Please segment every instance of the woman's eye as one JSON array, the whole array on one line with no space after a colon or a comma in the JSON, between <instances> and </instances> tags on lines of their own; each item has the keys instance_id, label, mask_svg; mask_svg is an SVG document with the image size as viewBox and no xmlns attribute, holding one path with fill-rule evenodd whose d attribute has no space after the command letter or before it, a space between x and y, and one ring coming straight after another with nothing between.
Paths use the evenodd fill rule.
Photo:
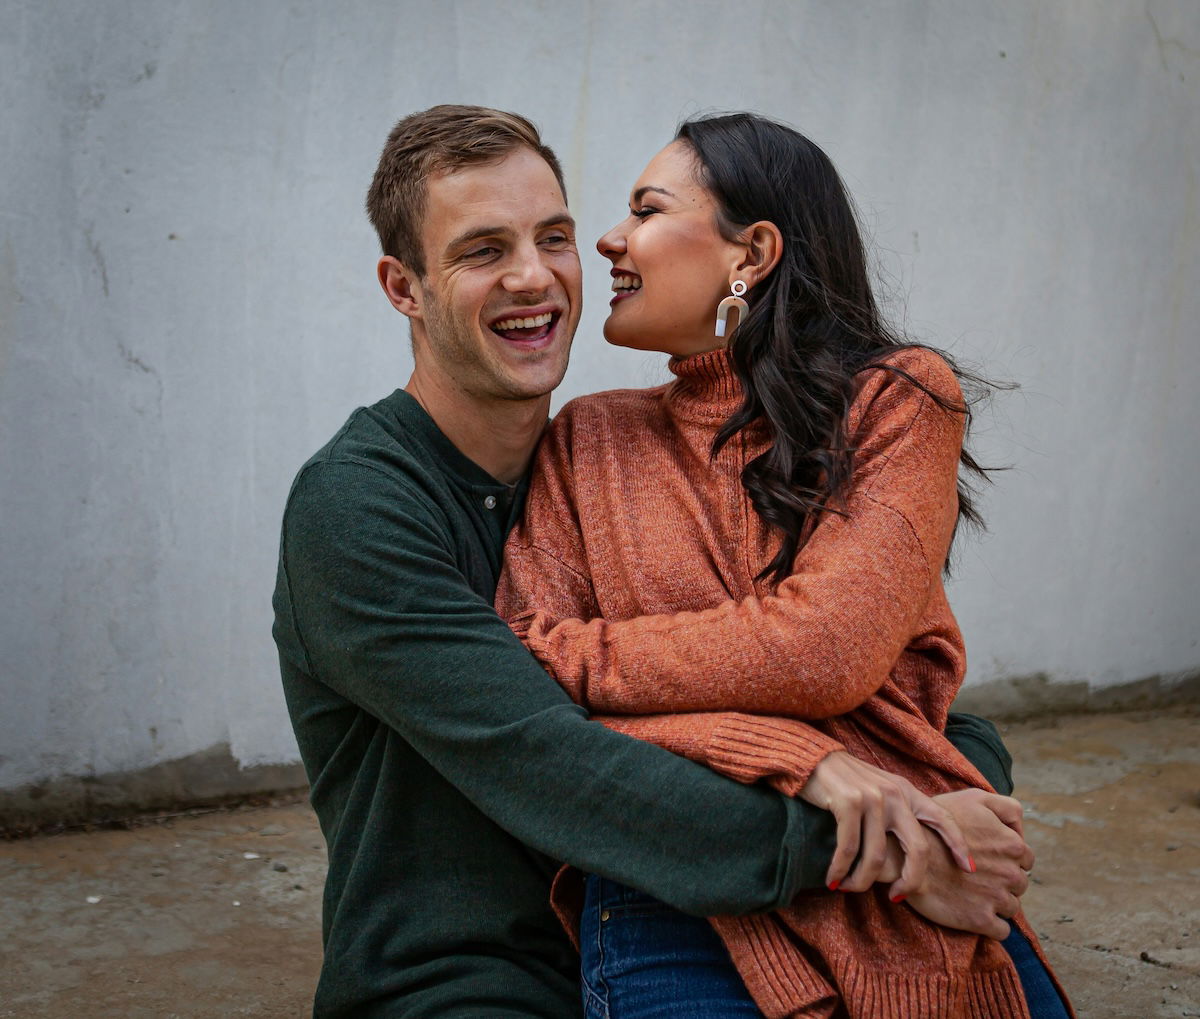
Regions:
<instances>
[{"instance_id":1,"label":"woman's eye","mask_svg":"<svg viewBox=\"0 0 1200 1019\"><path fill-rule=\"evenodd\" d=\"M630 211L632 216L638 219L644 219L651 215L660 211L654 207L644 206L639 209L631 209Z\"/></svg>"}]
</instances>

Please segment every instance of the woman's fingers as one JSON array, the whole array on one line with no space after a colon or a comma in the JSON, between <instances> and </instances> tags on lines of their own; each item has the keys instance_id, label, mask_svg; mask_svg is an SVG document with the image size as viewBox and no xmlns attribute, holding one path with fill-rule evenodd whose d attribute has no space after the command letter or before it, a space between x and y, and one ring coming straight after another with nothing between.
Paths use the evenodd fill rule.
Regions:
<instances>
[{"instance_id":1,"label":"woman's fingers","mask_svg":"<svg viewBox=\"0 0 1200 1019\"><path fill-rule=\"evenodd\" d=\"M887 832L882 797L876 793L863 796L862 806L861 844L857 864L849 875L842 883L842 890L850 892L867 891L878 878L886 860L887 852Z\"/></svg>"},{"instance_id":2,"label":"woman's fingers","mask_svg":"<svg viewBox=\"0 0 1200 1019\"><path fill-rule=\"evenodd\" d=\"M968 854L962 837L950 814L906 780L838 751L828 755L817 767L800 793L803 798L834 813L839 840L825 882L835 890L864 891L879 879L894 881L892 896L906 896L923 882L928 855L927 842L921 829L922 815L927 816L951 849L967 865ZM888 833L895 836L904 854L898 878L894 852L889 860Z\"/></svg>"},{"instance_id":3,"label":"woman's fingers","mask_svg":"<svg viewBox=\"0 0 1200 1019\"><path fill-rule=\"evenodd\" d=\"M842 804L833 812L837 823L837 845L826 878L826 883L831 890L840 890L858 854L861 842L861 813L857 810L847 810Z\"/></svg>"},{"instance_id":4,"label":"woman's fingers","mask_svg":"<svg viewBox=\"0 0 1200 1019\"><path fill-rule=\"evenodd\" d=\"M898 778L880 788L881 819L884 837L893 836L899 844L903 855L900 877L889 888L890 897L898 901L919 888L925 879L929 851L927 838L914 805L919 807L926 798L904 779ZM929 801L928 806L931 813L936 812L936 805Z\"/></svg>"},{"instance_id":5,"label":"woman's fingers","mask_svg":"<svg viewBox=\"0 0 1200 1019\"><path fill-rule=\"evenodd\" d=\"M914 790L912 805L914 814L921 823L933 830L938 834L960 868L969 873L975 872L975 864L970 852L965 836L953 815L930 798Z\"/></svg>"}]
</instances>

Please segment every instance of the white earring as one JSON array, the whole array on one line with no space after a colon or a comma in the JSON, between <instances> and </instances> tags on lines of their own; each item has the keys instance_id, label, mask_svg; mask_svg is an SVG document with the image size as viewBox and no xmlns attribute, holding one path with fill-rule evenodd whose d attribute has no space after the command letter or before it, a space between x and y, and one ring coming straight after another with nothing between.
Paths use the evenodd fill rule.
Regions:
<instances>
[{"instance_id":1,"label":"white earring","mask_svg":"<svg viewBox=\"0 0 1200 1019\"><path fill-rule=\"evenodd\" d=\"M731 295L723 299L718 306L715 327L715 337L726 337L727 323L730 310L736 309L737 317L733 328L736 329L741 323L748 310L748 305L742 296L747 291L747 284L742 280L735 280L731 285Z\"/></svg>"}]
</instances>

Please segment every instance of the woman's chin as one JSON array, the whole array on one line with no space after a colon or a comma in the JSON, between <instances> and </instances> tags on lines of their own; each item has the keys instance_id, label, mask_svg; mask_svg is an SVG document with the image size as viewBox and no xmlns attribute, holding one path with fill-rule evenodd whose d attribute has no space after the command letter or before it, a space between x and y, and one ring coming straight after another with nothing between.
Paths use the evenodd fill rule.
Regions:
<instances>
[{"instance_id":1,"label":"woman's chin","mask_svg":"<svg viewBox=\"0 0 1200 1019\"><path fill-rule=\"evenodd\" d=\"M623 329L613 324L613 316L611 312L602 329L604 338L609 345L634 349L651 349L638 342L636 337L627 329Z\"/></svg>"}]
</instances>

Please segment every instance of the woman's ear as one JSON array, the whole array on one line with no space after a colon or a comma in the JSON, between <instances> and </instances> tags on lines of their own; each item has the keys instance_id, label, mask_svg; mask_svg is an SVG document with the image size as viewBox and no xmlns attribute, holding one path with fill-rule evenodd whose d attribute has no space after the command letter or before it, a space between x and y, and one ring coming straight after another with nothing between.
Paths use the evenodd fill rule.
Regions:
<instances>
[{"instance_id":1,"label":"woman's ear","mask_svg":"<svg viewBox=\"0 0 1200 1019\"><path fill-rule=\"evenodd\" d=\"M407 267L393 256L385 255L378 262L377 273L380 284L391 305L410 319L422 317L422 306L421 294L416 275Z\"/></svg>"},{"instance_id":2,"label":"woman's ear","mask_svg":"<svg viewBox=\"0 0 1200 1019\"><path fill-rule=\"evenodd\" d=\"M783 237L778 227L770 221L760 221L751 225L741 232L741 242L745 250L743 258L737 267L736 276L746 281L748 287L752 287L766 278L779 262L783 253Z\"/></svg>"}]
</instances>

